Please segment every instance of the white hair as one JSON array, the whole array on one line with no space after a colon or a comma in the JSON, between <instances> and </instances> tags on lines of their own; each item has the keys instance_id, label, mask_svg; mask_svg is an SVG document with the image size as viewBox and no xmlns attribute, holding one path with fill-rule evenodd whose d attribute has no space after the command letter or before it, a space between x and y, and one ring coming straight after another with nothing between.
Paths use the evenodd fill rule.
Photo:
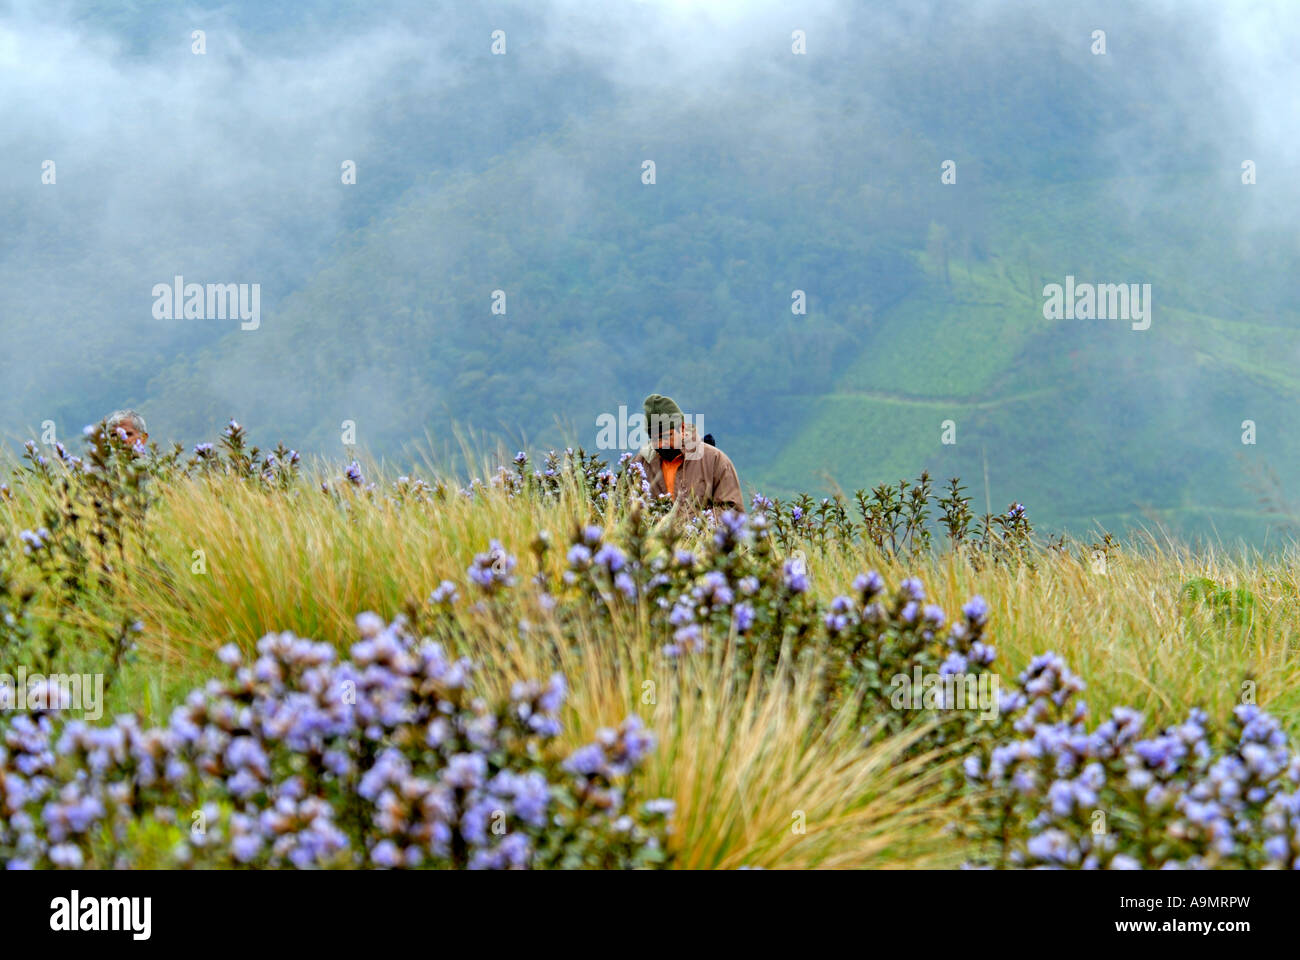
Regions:
<instances>
[{"instance_id":1,"label":"white hair","mask_svg":"<svg viewBox=\"0 0 1300 960\"><path fill-rule=\"evenodd\" d=\"M148 433L144 418L134 410L118 410L111 414L108 419L107 424L110 430L115 429L121 424L129 423L136 432L143 434Z\"/></svg>"}]
</instances>

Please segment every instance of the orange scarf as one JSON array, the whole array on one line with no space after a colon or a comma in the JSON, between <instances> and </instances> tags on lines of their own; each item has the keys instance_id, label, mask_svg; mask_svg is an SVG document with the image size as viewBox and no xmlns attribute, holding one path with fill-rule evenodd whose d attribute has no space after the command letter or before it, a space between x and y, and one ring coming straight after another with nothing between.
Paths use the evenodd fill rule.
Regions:
<instances>
[{"instance_id":1,"label":"orange scarf","mask_svg":"<svg viewBox=\"0 0 1300 960\"><path fill-rule=\"evenodd\" d=\"M675 477L678 470L684 459L680 456L672 461L660 460L666 489L670 496L675 496Z\"/></svg>"}]
</instances>

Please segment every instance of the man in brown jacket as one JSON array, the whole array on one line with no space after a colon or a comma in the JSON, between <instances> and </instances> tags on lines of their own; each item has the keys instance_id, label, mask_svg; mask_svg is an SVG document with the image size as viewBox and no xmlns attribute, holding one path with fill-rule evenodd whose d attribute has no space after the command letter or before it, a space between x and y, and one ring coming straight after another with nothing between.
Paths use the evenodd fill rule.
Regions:
<instances>
[{"instance_id":1,"label":"man in brown jacket","mask_svg":"<svg viewBox=\"0 0 1300 960\"><path fill-rule=\"evenodd\" d=\"M644 466L652 497L669 494L681 506L691 512L697 509L744 510L744 504L737 472L730 458L716 447L701 440L694 425L687 424L680 408L670 397L652 393L644 402L646 429L650 441L631 462Z\"/></svg>"}]
</instances>

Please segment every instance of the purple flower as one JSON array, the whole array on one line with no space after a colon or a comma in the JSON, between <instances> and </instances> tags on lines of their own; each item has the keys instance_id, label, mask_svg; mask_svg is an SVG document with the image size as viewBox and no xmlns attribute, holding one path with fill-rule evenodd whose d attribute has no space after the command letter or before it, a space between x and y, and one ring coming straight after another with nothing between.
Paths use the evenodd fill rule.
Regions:
<instances>
[{"instance_id":1,"label":"purple flower","mask_svg":"<svg viewBox=\"0 0 1300 960\"><path fill-rule=\"evenodd\" d=\"M958 653L951 653L940 666L938 671L940 675L956 675L966 673L968 666L967 659L962 655Z\"/></svg>"},{"instance_id":2,"label":"purple flower","mask_svg":"<svg viewBox=\"0 0 1300 960\"><path fill-rule=\"evenodd\" d=\"M693 652L701 652L704 648L704 640L700 624L692 623L681 627L674 632L674 647L679 650L683 649Z\"/></svg>"},{"instance_id":3,"label":"purple flower","mask_svg":"<svg viewBox=\"0 0 1300 960\"><path fill-rule=\"evenodd\" d=\"M450 786L465 789L472 789L481 785L485 777L487 766L485 758L479 754L462 754L451 756L443 776L444 782Z\"/></svg>"},{"instance_id":4,"label":"purple flower","mask_svg":"<svg viewBox=\"0 0 1300 960\"><path fill-rule=\"evenodd\" d=\"M452 581L443 579L430 595L429 602L434 605L452 605L458 600L458 594L456 586Z\"/></svg>"},{"instance_id":5,"label":"purple flower","mask_svg":"<svg viewBox=\"0 0 1300 960\"><path fill-rule=\"evenodd\" d=\"M80 848L73 844L61 844L51 847L48 853L49 859L55 866L67 869L78 869L82 867L84 862L84 856Z\"/></svg>"},{"instance_id":6,"label":"purple flower","mask_svg":"<svg viewBox=\"0 0 1300 960\"><path fill-rule=\"evenodd\" d=\"M512 586L515 581L513 574L517 561L515 557L507 553L499 541L492 539L489 545L489 550L485 553L477 554L467 571L469 578L486 591L493 592L502 587Z\"/></svg>"},{"instance_id":7,"label":"purple flower","mask_svg":"<svg viewBox=\"0 0 1300 960\"><path fill-rule=\"evenodd\" d=\"M648 800L644 805L644 810L649 814L662 816L670 818L674 815L676 807L674 800L663 798Z\"/></svg>"},{"instance_id":8,"label":"purple flower","mask_svg":"<svg viewBox=\"0 0 1300 960\"><path fill-rule=\"evenodd\" d=\"M402 862L401 852L391 840L385 839L375 846L371 853L371 861L378 866L386 868L398 867Z\"/></svg>"},{"instance_id":9,"label":"purple flower","mask_svg":"<svg viewBox=\"0 0 1300 960\"><path fill-rule=\"evenodd\" d=\"M604 751L599 744L589 744L574 751L564 763L564 768L584 776L591 776L601 771L604 767L606 760Z\"/></svg>"},{"instance_id":10,"label":"purple flower","mask_svg":"<svg viewBox=\"0 0 1300 960\"><path fill-rule=\"evenodd\" d=\"M989 606L982 596L977 595L968 600L961 609L965 617L974 625L981 625L986 622L989 611Z\"/></svg>"},{"instance_id":11,"label":"purple flower","mask_svg":"<svg viewBox=\"0 0 1300 960\"><path fill-rule=\"evenodd\" d=\"M753 606L747 602L743 602L733 607L733 623L738 633L745 633L751 628L755 620L755 611Z\"/></svg>"},{"instance_id":12,"label":"purple flower","mask_svg":"<svg viewBox=\"0 0 1300 960\"><path fill-rule=\"evenodd\" d=\"M611 574L618 572L625 566L626 558L622 550L613 544L606 543L596 553L593 559L595 563L603 567Z\"/></svg>"},{"instance_id":13,"label":"purple flower","mask_svg":"<svg viewBox=\"0 0 1300 960\"><path fill-rule=\"evenodd\" d=\"M240 863L247 864L257 857L263 846L264 841L259 835L252 833L245 833L231 838L231 852L234 858Z\"/></svg>"},{"instance_id":14,"label":"purple flower","mask_svg":"<svg viewBox=\"0 0 1300 960\"><path fill-rule=\"evenodd\" d=\"M918 578L910 577L903 580L900 585L901 592L912 600L919 603L925 600L925 591L922 583Z\"/></svg>"},{"instance_id":15,"label":"purple flower","mask_svg":"<svg viewBox=\"0 0 1300 960\"><path fill-rule=\"evenodd\" d=\"M734 595L727 581L726 575L719 571L711 571L705 575L696 591L698 598L712 607L728 607L733 601Z\"/></svg>"},{"instance_id":16,"label":"purple flower","mask_svg":"<svg viewBox=\"0 0 1300 960\"><path fill-rule=\"evenodd\" d=\"M877 572L873 570L863 574L858 574L853 580L853 590L860 595L865 603L884 589L884 581L882 576Z\"/></svg>"}]
</instances>

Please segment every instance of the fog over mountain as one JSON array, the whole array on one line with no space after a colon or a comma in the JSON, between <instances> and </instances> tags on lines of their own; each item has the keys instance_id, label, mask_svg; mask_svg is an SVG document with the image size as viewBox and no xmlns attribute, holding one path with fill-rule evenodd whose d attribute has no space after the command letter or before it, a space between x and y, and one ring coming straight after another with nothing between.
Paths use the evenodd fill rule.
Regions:
<instances>
[{"instance_id":1,"label":"fog over mountain","mask_svg":"<svg viewBox=\"0 0 1300 960\"><path fill-rule=\"evenodd\" d=\"M345 458L340 424L353 420L363 449L403 464L429 439L437 457L455 451L454 430L513 448L597 443L597 418L659 390L705 418L751 488L778 494L849 490L920 473L963 477L981 510L1020 500L1046 528L1165 524L1180 532L1264 540L1277 525L1254 489L1268 470L1285 479L1300 467L1297 305L1300 25L1289 3L1020 3L690 2L307 3L277 7L248 3L11 3L0 7L0 406L9 441L38 435L48 419L65 438L117 406L142 409L160 442L208 440L232 416L260 441ZM1046 319L1043 288L1071 277L1080 283L1152 285L1151 328L1112 319ZM239 318L158 318L153 290L179 276L192 283L259 284L260 323L241 331ZM805 291L807 315L791 313L793 291Z\"/></svg>"}]
</instances>

